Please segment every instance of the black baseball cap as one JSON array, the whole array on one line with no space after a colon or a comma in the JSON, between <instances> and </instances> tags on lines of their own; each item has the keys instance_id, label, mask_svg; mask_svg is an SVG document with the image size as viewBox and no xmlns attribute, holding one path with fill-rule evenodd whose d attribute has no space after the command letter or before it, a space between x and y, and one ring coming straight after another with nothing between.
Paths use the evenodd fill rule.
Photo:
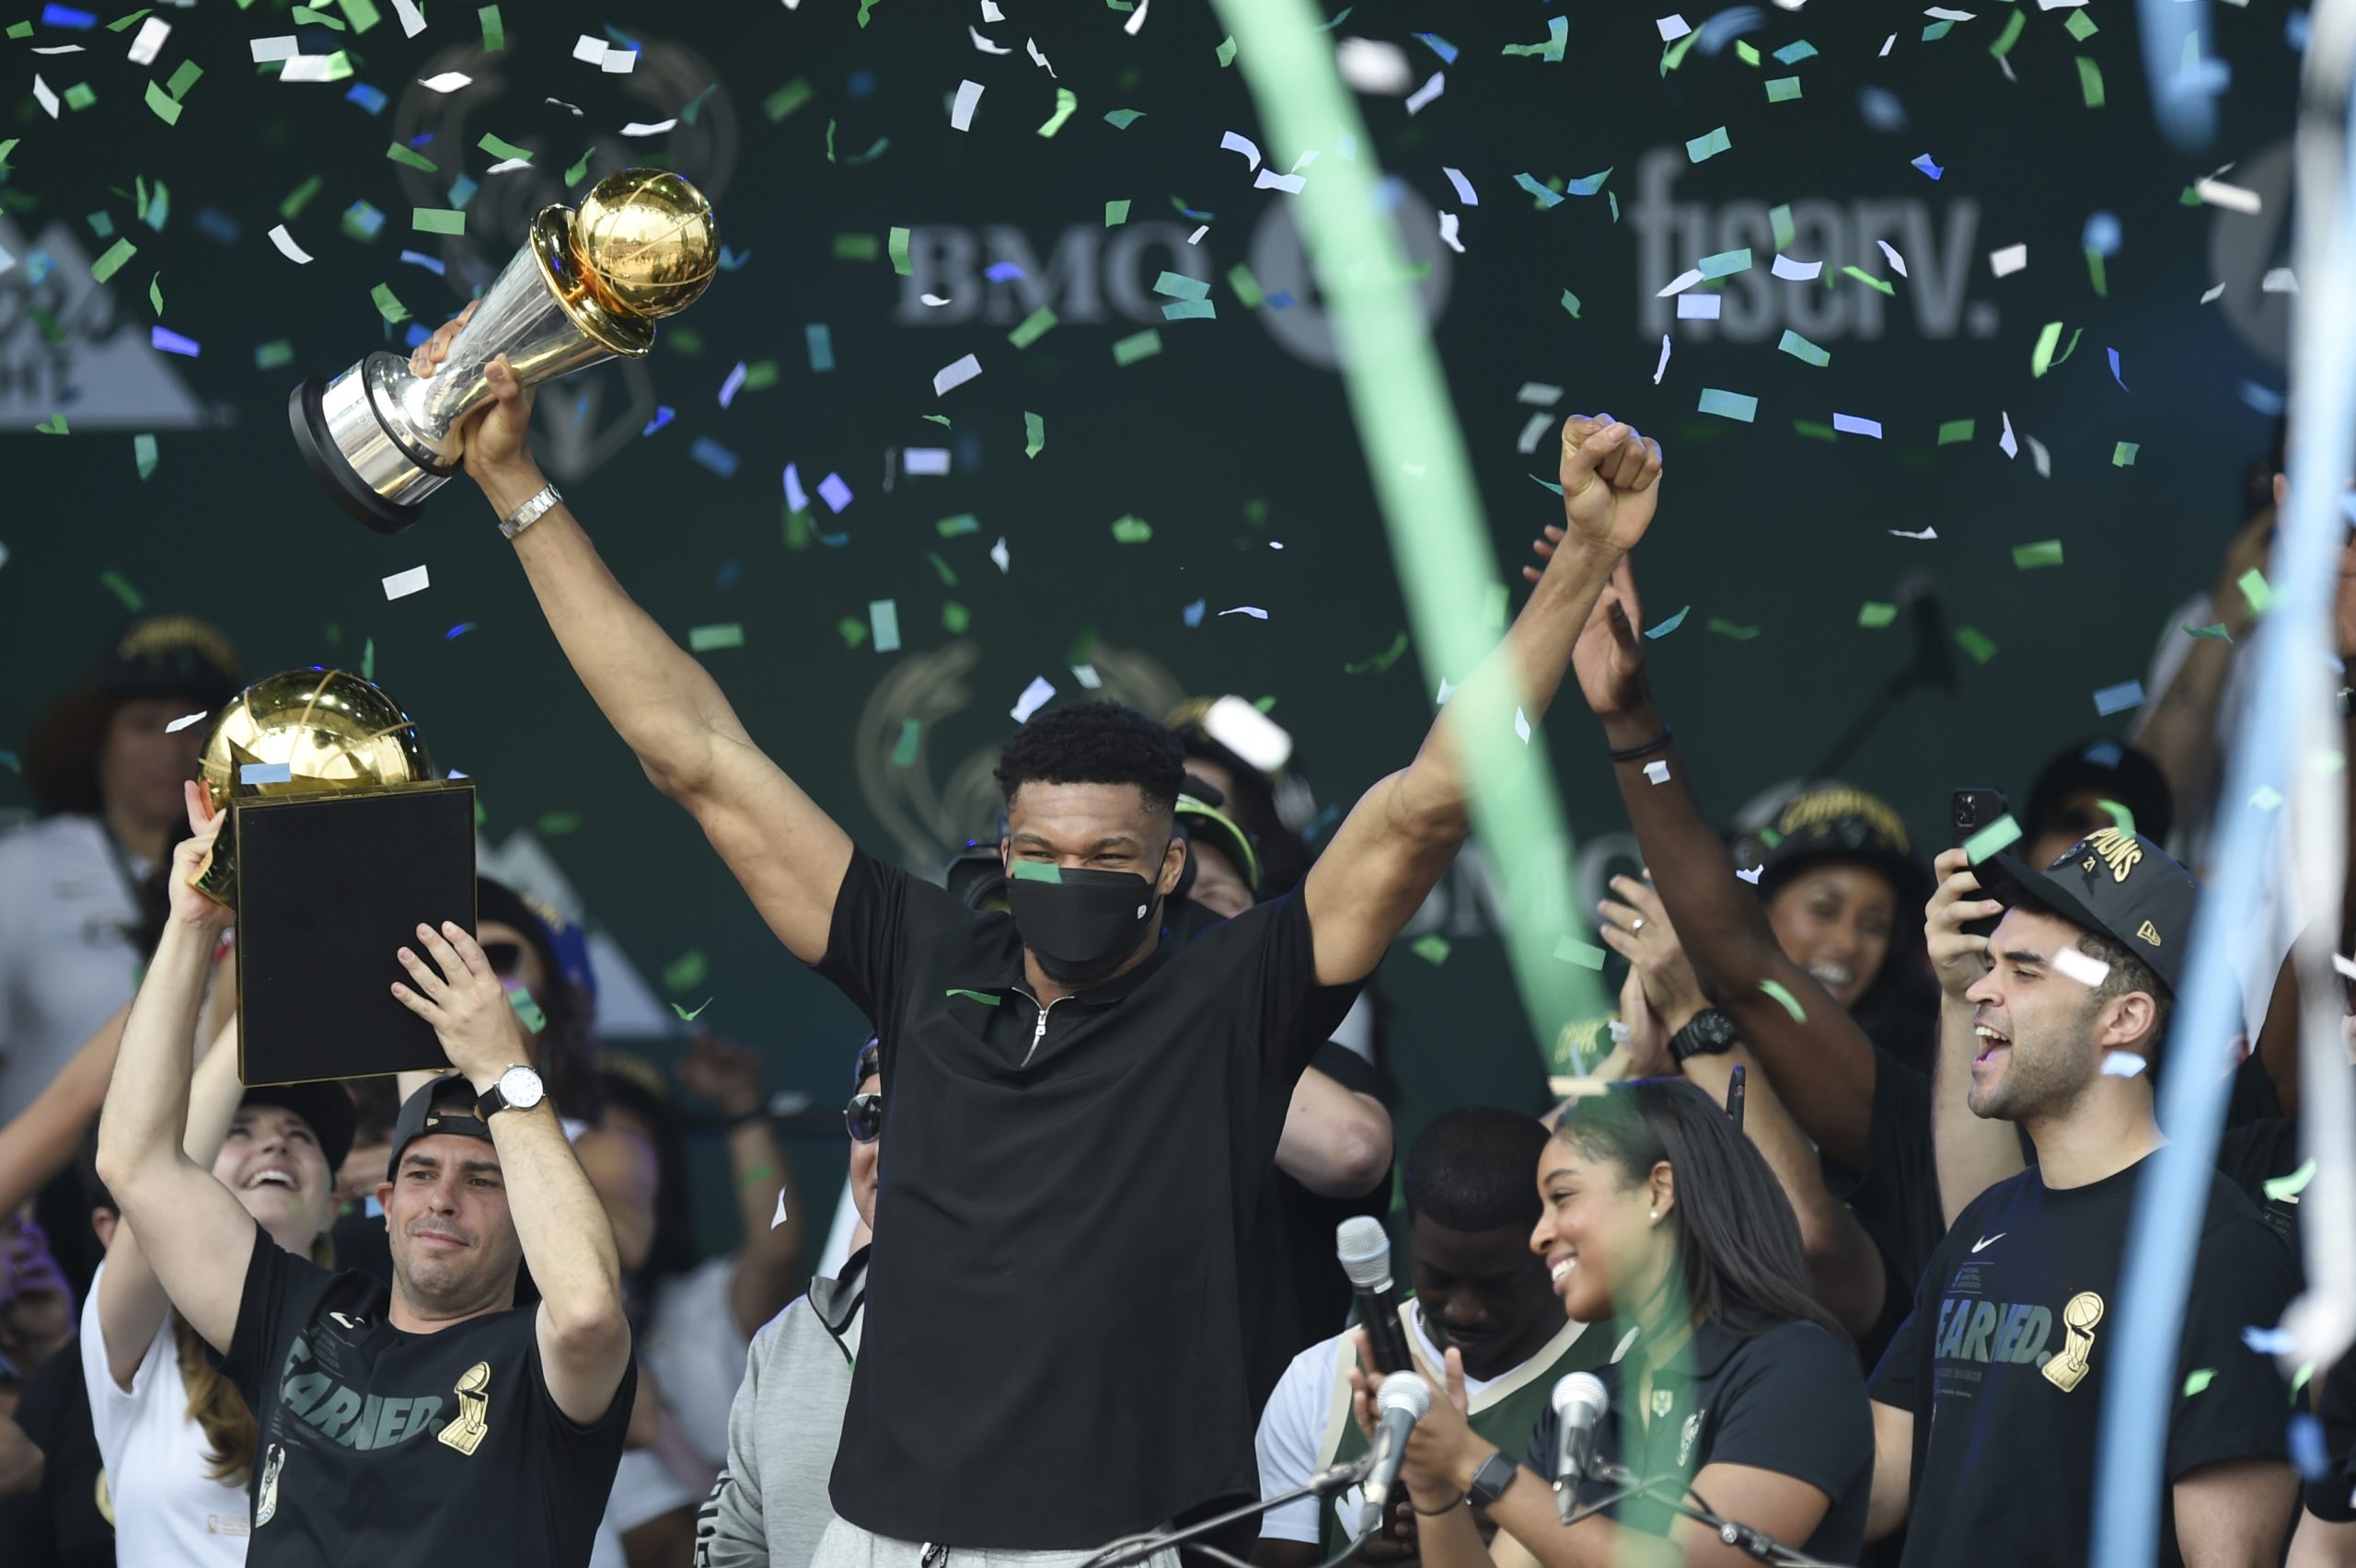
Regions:
<instances>
[{"instance_id":1,"label":"black baseball cap","mask_svg":"<svg viewBox=\"0 0 2356 1568\"><path fill-rule=\"evenodd\" d=\"M414 1092L401 1107L394 1128L386 1180L394 1181L406 1147L420 1138L438 1134L473 1137L491 1143L491 1130L473 1112L477 1098L468 1080L456 1075L438 1078Z\"/></svg>"},{"instance_id":2,"label":"black baseball cap","mask_svg":"<svg viewBox=\"0 0 2356 1568\"><path fill-rule=\"evenodd\" d=\"M1901 818L1888 802L1867 791L1836 780L1808 783L1795 790L1777 809L1771 824L1739 836L1733 851L1737 866L1760 868L1759 889L1763 897L1807 866L1831 860L1863 864L1881 873L1890 883L1901 908L1918 905L1929 897L1929 875L1914 854Z\"/></svg>"},{"instance_id":3,"label":"black baseball cap","mask_svg":"<svg viewBox=\"0 0 2356 1568\"><path fill-rule=\"evenodd\" d=\"M340 1080L254 1086L245 1090L239 1105L273 1105L296 1113L308 1124L324 1157L330 1180L348 1156L356 1136L357 1117L351 1093Z\"/></svg>"},{"instance_id":4,"label":"black baseball cap","mask_svg":"<svg viewBox=\"0 0 2356 1568\"><path fill-rule=\"evenodd\" d=\"M110 698L179 697L216 706L236 693L240 685L238 658L235 647L218 628L195 617L179 615L143 616L129 622L99 658L95 674L95 685Z\"/></svg>"},{"instance_id":5,"label":"black baseball cap","mask_svg":"<svg viewBox=\"0 0 2356 1568\"><path fill-rule=\"evenodd\" d=\"M2199 898L2199 884L2190 872L2150 837L2113 827L2090 835L2039 872L2009 852L1990 857L1973 869L1988 895L2009 907L2027 904L2114 941L2133 952L2154 972L2172 1000L2177 991Z\"/></svg>"},{"instance_id":6,"label":"black baseball cap","mask_svg":"<svg viewBox=\"0 0 2356 1568\"><path fill-rule=\"evenodd\" d=\"M2173 790L2155 762L2143 751L2116 740L2097 737L2077 743L2055 755L2039 772L2031 789L2023 827L2032 836L2053 825L2069 796L2089 791L2122 806L2131 813L2133 829L2164 843L2173 828Z\"/></svg>"}]
</instances>

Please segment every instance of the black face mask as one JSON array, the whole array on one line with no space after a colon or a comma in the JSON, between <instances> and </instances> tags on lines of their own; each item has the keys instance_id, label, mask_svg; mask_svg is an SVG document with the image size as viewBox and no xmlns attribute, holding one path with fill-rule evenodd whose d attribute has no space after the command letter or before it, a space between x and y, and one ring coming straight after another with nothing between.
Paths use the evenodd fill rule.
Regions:
<instances>
[{"instance_id":1,"label":"black face mask","mask_svg":"<svg viewBox=\"0 0 2356 1568\"><path fill-rule=\"evenodd\" d=\"M1153 882L1137 873L1038 868L1056 873L1056 880L1020 874L1036 863L1017 861L1007 885L1010 910L1023 945L1036 957L1044 973L1062 985L1089 985L1108 975L1138 947L1154 918L1156 894Z\"/></svg>"}]
</instances>

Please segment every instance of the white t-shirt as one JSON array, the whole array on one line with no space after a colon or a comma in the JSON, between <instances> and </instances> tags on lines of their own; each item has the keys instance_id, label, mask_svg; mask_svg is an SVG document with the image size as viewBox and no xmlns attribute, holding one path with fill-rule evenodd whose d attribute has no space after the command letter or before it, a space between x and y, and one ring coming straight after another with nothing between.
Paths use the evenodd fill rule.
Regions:
<instances>
[{"instance_id":1,"label":"white t-shirt","mask_svg":"<svg viewBox=\"0 0 2356 1568\"><path fill-rule=\"evenodd\" d=\"M238 1568L246 1560L250 1512L246 1486L211 1479L208 1448L202 1428L190 1415L170 1317L160 1326L125 1393L109 1371L94 1279L81 1315L80 1350L93 1426L113 1505L117 1558L121 1564L194 1564L201 1568Z\"/></svg>"},{"instance_id":2,"label":"white t-shirt","mask_svg":"<svg viewBox=\"0 0 2356 1568\"><path fill-rule=\"evenodd\" d=\"M734 1270L733 1256L711 1258L687 1273L666 1279L659 1287L645 1332L637 1347L641 1363L653 1375L664 1406L673 1413L691 1446L717 1470L727 1462L729 1415L733 1398L745 1375L749 1340L735 1319L728 1293Z\"/></svg>"},{"instance_id":3,"label":"white t-shirt","mask_svg":"<svg viewBox=\"0 0 2356 1568\"><path fill-rule=\"evenodd\" d=\"M127 929L138 917L132 890L96 818L61 814L0 834L0 1124L14 1118L45 1088L74 1052L133 991L134 975L145 956L134 951ZM133 861L130 875L143 877L149 868Z\"/></svg>"}]
</instances>

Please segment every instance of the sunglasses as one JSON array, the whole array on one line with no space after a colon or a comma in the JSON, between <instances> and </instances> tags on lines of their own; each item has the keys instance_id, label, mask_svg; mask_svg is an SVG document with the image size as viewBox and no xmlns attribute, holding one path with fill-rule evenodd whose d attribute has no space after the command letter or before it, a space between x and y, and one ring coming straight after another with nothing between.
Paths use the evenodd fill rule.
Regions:
<instances>
[{"instance_id":1,"label":"sunglasses","mask_svg":"<svg viewBox=\"0 0 2356 1568\"><path fill-rule=\"evenodd\" d=\"M523 951L521 943L506 941L493 941L480 944L494 974L503 978L514 976L520 965Z\"/></svg>"},{"instance_id":2,"label":"sunglasses","mask_svg":"<svg viewBox=\"0 0 2356 1568\"><path fill-rule=\"evenodd\" d=\"M880 1135L883 1112L883 1097L881 1093L855 1094L847 1103L844 1113L846 1128L850 1138L858 1143L873 1142Z\"/></svg>"}]
</instances>

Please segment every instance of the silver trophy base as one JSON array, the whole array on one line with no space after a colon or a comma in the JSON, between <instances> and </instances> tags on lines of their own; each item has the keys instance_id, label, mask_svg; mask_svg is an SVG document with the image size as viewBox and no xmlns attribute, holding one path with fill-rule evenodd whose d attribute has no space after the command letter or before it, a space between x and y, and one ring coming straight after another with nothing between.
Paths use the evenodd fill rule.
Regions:
<instances>
[{"instance_id":1,"label":"silver trophy base","mask_svg":"<svg viewBox=\"0 0 2356 1568\"><path fill-rule=\"evenodd\" d=\"M420 519L422 502L458 471L418 460L381 413L370 386L394 372L406 373L406 362L395 355L378 352L329 381L307 380L294 390L289 400L290 426L306 465L347 513L372 529L387 535L401 532Z\"/></svg>"}]
</instances>

